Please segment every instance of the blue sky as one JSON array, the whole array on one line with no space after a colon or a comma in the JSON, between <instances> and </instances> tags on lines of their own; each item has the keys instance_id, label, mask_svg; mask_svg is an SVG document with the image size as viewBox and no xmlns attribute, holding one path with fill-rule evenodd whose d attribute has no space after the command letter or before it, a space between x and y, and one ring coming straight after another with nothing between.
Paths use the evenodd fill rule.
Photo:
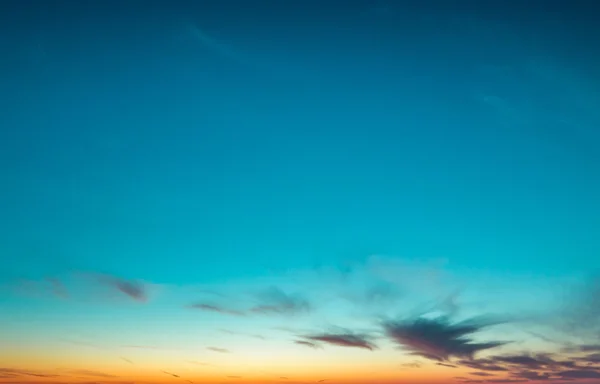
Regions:
<instances>
[{"instance_id":1,"label":"blue sky","mask_svg":"<svg viewBox=\"0 0 600 384\"><path fill-rule=\"evenodd\" d=\"M42 334L49 340L96 339L121 349L118 335L132 331L132 344L160 343L164 328L186 330L171 334L169 344L187 345L192 335L211 340L212 346L257 352L255 339L233 337L239 333L255 335L287 322L302 330L326 326L373 327L373 320L457 296L466 317L488 312L509 316L541 316L562 306L562 296L598 269L600 214L599 150L598 75L592 64L599 52L589 44L597 30L578 28L588 22L585 10L550 4L545 12L538 7L464 6L451 11L439 6L389 2L272 3L226 5L207 2L83 3L63 2L8 6L0 42L4 51L0 145L4 183L0 204L1 310L12 323L0 336L18 342L13 334ZM247 315L291 298L310 303L311 315L271 319ZM393 302L373 303L363 297L374 286L383 289ZM204 332L194 328L189 306L195 304ZM524 329L547 326L518 324L506 334L523 335ZM248 324L226 312L244 312ZM203 290L219 292L224 298L207 297ZM31 350L45 356L31 336ZM308 367L319 362L301 353ZM100 327L112 318L114 328ZM259 295L267 288L275 297Z\"/></svg>"}]
</instances>

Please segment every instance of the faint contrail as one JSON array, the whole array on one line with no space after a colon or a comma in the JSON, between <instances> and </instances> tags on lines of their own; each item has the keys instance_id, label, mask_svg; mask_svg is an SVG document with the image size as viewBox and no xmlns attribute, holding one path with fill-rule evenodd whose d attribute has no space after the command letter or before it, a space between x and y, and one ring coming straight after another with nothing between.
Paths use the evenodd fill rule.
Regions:
<instances>
[{"instance_id":1,"label":"faint contrail","mask_svg":"<svg viewBox=\"0 0 600 384\"><path fill-rule=\"evenodd\" d=\"M201 44L210 49L228 58L238 62L245 65L257 66L256 63L251 62L229 46L218 41L209 35L193 24L188 24L188 28L191 33Z\"/></svg>"}]
</instances>

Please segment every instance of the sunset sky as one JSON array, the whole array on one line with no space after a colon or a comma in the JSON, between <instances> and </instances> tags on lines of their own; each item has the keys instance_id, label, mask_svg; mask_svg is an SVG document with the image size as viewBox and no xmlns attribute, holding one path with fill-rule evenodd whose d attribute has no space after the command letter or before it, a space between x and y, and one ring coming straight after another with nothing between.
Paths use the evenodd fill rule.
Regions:
<instances>
[{"instance_id":1,"label":"sunset sky","mask_svg":"<svg viewBox=\"0 0 600 384\"><path fill-rule=\"evenodd\" d=\"M600 383L600 108L600 31L590 2L542 1L519 2L465 1L154 1L101 1L7 0L0 3L0 170L0 383L97 384L151 383L325 384Z\"/></svg>"}]
</instances>

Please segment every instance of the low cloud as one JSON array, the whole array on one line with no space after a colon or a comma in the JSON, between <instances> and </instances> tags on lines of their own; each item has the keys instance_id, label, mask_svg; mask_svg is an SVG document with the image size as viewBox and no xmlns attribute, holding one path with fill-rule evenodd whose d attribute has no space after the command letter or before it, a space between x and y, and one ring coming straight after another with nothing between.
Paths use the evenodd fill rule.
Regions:
<instances>
[{"instance_id":1,"label":"low cloud","mask_svg":"<svg viewBox=\"0 0 600 384\"><path fill-rule=\"evenodd\" d=\"M322 347L320 344L313 342L305 340L297 340L293 342L300 345L302 345L317 349Z\"/></svg>"},{"instance_id":2,"label":"low cloud","mask_svg":"<svg viewBox=\"0 0 600 384\"><path fill-rule=\"evenodd\" d=\"M436 318L428 318L422 317L412 320L389 322L384 323L384 329L389 338L415 355L429 359L443 362L453 358L464 358L471 359L479 352L504 345L505 342L496 341L483 343L475 343L470 336L485 328L497 323L487 322L479 319L475 319L454 323L446 316L441 316Z\"/></svg>"},{"instance_id":3,"label":"low cloud","mask_svg":"<svg viewBox=\"0 0 600 384\"><path fill-rule=\"evenodd\" d=\"M377 346L373 344L368 336L359 334L345 333L324 333L315 335L306 336L304 337L310 341L315 341L338 346L348 347L365 348L363 349L373 350L377 348Z\"/></svg>"}]
</instances>

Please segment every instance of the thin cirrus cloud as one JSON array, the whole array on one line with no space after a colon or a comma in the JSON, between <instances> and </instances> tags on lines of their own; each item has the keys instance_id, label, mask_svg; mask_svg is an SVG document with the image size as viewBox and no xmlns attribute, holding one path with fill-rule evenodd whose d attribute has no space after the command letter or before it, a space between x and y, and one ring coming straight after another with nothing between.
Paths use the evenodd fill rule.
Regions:
<instances>
[{"instance_id":1,"label":"thin cirrus cloud","mask_svg":"<svg viewBox=\"0 0 600 384\"><path fill-rule=\"evenodd\" d=\"M295 340L294 343L300 345L306 346L308 347L318 349L323 347L319 344L311 341L303 340Z\"/></svg>"},{"instance_id":2,"label":"thin cirrus cloud","mask_svg":"<svg viewBox=\"0 0 600 384\"><path fill-rule=\"evenodd\" d=\"M243 316L246 314L245 312L226 308L216 304L200 303L196 303L188 306L188 308L202 310L202 311L213 312L227 315L238 316Z\"/></svg>"},{"instance_id":3,"label":"thin cirrus cloud","mask_svg":"<svg viewBox=\"0 0 600 384\"><path fill-rule=\"evenodd\" d=\"M49 378L60 377L60 375L37 371L24 369L4 368L0 368L0 378L12 378L16 379L20 377L30 377Z\"/></svg>"},{"instance_id":4,"label":"thin cirrus cloud","mask_svg":"<svg viewBox=\"0 0 600 384\"><path fill-rule=\"evenodd\" d=\"M77 375L93 377L109 378L113 378L118 377L114 375L96 371L84 369L74 369L66 371L72 374Z\"/></svg>"},{"instance_id":5,"label":"thin cirrus cloud","mask_svg":"<svg viewBox=\"0 0 600 384\"><path fill-rule=\"evenodd\" d=\"M99 282L113 289L131 299L138 302L148 302L148 293L146 287L143 283L135 281L131 281L120 278L115 276L109 275L97 275L96 277Z\"/></svg>"},{"instance_id":6,"label":"thin cirrus cloud","mask_svg":"<svg viewBox=\"0 0 600 384\"><path fill-rule=\"evenodd\" d=\"M231 352L227 349L218 347L207 347L206 349L214 352L223 353L229 353Z\"/></svg>"},{"instance_id":7,"label":"thin cirrus cloud","mask_svg":"<svg viewBox=\"0 0 600 384\"><path fill-rule=\"evenodd\" d=\"M243 310L235 309L222 305L218 304L202 302L195 303L187 306L187 308L233 316L262 315L297 315L310 312L311 306L307 300L298 295L289 294L276 287L272 287L259 294L257 298L258 303Z\"/></svg>"},{"instance_id":8,"label":"thin cirrus cloud","mask_svg":"<svg viewBox=\"0 0 600 384\"><path fill-rule=\"evenodd\" d=\"M366 335L349 333L324 333L315 335L305 336L305 338L309 340L309 343L314 342L320 342L333 345L345 347L350 347L361 348L371 350L377 349L377 346L370 341L370 337Z\"/></svg>"},{"instance_id":9,"label":"thin cirrus cloud","mask_svg":"<svg viewBox=\"0 0 600 384\"><path fill-rule=\"evenodd\" d=\"M109 292L117 293L121 297L140 303L145 303L149 301L149 285L139 281L129 280L112 275L92 272L76 272L60 278L54 277L46 277L40 280L22 279L8 285L16 294L21 295L39 297L50 297L73 300L94 300L102 297L102 293L97 289L102 287L108 288Z\"/></svg>"}]
</instances>

